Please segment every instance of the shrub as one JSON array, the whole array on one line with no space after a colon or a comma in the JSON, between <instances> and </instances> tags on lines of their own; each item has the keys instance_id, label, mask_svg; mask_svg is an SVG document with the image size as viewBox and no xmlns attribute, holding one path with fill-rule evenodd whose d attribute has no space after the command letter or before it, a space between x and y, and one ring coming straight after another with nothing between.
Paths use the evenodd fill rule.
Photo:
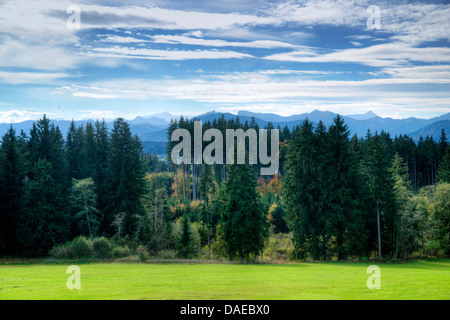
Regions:
<instances>
[{"instance_id":1,"label":"shrub","mask_svg":"<svg viewBox=\"0 0 450 320\"><path fill-rule=\"evenodd\" d=\"M93 252L92 242L86 238L81 236L74 239L73 239L69 246L69 256L73 259L90 258L93 256L94 250Z\"/></svg>"},{"instance_id":2,"label":"shrub","mask_svg":"<svg viewBox=\"0 0 450 320\"><path fill-rule=\"evenodd\" d=\"M93 240L93 249L97 258L104 259L112 258L113 255L112 248L110 241L104 237L100 237L102 238L97 238Z\"/></svg>"},{"instance_id":3,"label":"shrub","mask_svg":"<svg viewBox=\"0 0 450 320\"><path fill-rule=\"evenodd\" d=\"M94 253L91 241L84 237L80 236L75 238L71 241L63 245L59 245L52 248L49 253L51 256L57 259L79 259L92 258Z\"/></svg>"},{"instance_id":4,"label":"shrub","mask_svg":"<svg viewBox=\"0 0 450 320\"><path fill-rule=\"evenodd\" d=\"M266 243L263 253L263 260L267 260L272 261L282 260L286 261L290 259L292 255L294 248L292 240L288 234L278 233L280 234L272 234L269 239Z\"/></svg>"},{"instance_id":5,"label":"shrub","mask_svg":"<svg viewBox=\"0 0 450 320\"><path fill-rule=\"evenodd\" d=\"M113 252L113 257L116 258L121 258L126 257L131 255L132 253L128 246L123 246L121 247L115 247L112 252Z\"/></svg>"},{"instance_id":6,"label":"shrub","mask_svg":"<svg viewBox=\"0 0 450 320\"><path fill-rule=\"evenodd\" d=\"M50 256L56 259L69 259L69 251L67 246L63 245L59 245L52 248L49 253Z\"/></svg>"},{"instance_id":7,"label":"shrub","mask_svg":"<svg viewBox=\"0 0 450 320\"><path fill-rule=\"evenodd\" d=\"M217 227L216 235L217 233L216 239L211 245L211 255L213 259L215 259L226 258L227 256L226 243L224 239L224 232L221 224L220 223Z\"/></svg>"},{"instance_id":8,"label":"shrub","mask_svg":"<svg viewBox=\"0 0 450 320\"><path fill-rule=\"evenodd\" d=\"M135 252L139 257L140 261L144 262L148 260L150 256L148 251L144 246L140 245L136 250Z\"/></svg>"},{"instance_id":9,"label":"shrub","mask_svg":"<svg viewBox=\"0 0 450 320\"><path fill-rule=\"evenodd\" d=\"M176 251L172 250L163 250L159 252L158 257L161 259L175 259L176 257Z\"/></svg>"}]
</instances>

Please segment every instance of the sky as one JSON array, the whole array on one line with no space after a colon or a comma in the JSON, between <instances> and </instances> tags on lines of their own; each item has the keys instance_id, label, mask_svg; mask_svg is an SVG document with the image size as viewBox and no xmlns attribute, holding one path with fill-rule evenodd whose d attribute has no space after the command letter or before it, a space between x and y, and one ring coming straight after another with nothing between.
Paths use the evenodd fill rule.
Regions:
<instances>
[{"instance_id":1,"label":"sky","mask_svg":"<svg viewBox=\"0 0 450 320\"><path fill-rule=\"evenodd\" d=\"M128 119L164 112L191 117L211 111L236 113L240 110L277 114L286 116L319 110L344 114L360 114L371 111L383 117L402 118L414 117L429 118L450 112L450 1L353 1L306 0L302 1L260 0L108 1L0 0L0 122L11 123L40 118L44 112L52 119L109 119L120 117Z\"/></svg>"}]
</instances>

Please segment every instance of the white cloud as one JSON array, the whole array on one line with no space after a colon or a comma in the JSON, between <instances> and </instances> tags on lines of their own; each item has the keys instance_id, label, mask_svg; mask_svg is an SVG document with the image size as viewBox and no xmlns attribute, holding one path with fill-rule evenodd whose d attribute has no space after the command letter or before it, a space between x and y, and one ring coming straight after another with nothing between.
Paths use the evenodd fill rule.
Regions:
<instances>
[{"instance_id":1,"label":"white cloud","mask_svg":"<svg viewBox=\"0 0 450 320\"><path fill-rule=\"evenodd\" d=\"M17 110L13 109L13 110L4 111L0 111L0 123L14 123L21 122L27 120L36 120L40 119L43 115L43 113L27 109ZM47 115L52 115L52 113L48 113L46 112Z\"/></svg>"},{"instance_id":2,"label":"white cloud","mask_svg":"<svg viewBox=\"0 0 450 320\"><path fill-rule=\"evenodd\" d=\"M145 49L138 49L131 47L120 47L116 46L112 48L94 48L90 51L83 54L90 57L116 58L162 60L177 60L200 59L219 59L242 58L251 58L251 55L232 51L206 50L196 50L192 51L186 50L167 50Z\"/></svg>"},{"instance_id":3,"label":"white cloud","mask_svg":"<svg viewBox=\"0 0 450 320\"><path fill-rule=\"evenodd\" d=\"M381 12L381 31L386 32L393 33L392 39L415 44L423 42L430 42L440 40L450 40L450 21L448 17L450 16L450 8L449 4L413 3L406 3L395 5L391 5L387 3Z\"/></svg>"},{"instance_id":4,"label":"white cloud","mask_svg":"<svg viewBox=\"0 0 450 320\"><path fill-rule=\"evenodd\" d=\"M199 38L203 37L203 32L200 30L194 30L196 31L191 31L183 34L183 36L193 36Z\"/></svg>"},{"instance_id":5,"label":"white cloud","mask_svg":"<svg viewBox=\"0 0 450 320\"><path fill-rule=\"evenodd\" d=\"M292 1L284 2L266 10L266 14L279 18L282 21L307 26L325 25L344 26L364 26L368 17L366 10L369 5L368 1L342 0L343 1L317 0L309 0L300 2Z\"/></svg>"},{"instance_id":6,"label":"white cloud","mask_svg":"<svg viewBox=\"0 0 450 320\"><path fill-rule=\"evenodd\" d=\"M44 41L40 44L29 44L25 42L14 40L8 37L9 38L3 38L3 40L0 44L0 67L5 67L28 68L38 70L59 70L69 68L73 68L81 62L81 58L58 46L50 46ZM2 39L0 35L0 42Z\"/></svg>"},{"instance_id":7,"label":"white cloud","mask_svg":"<svg viewBox=\"0 0 450 320\"><path fill-rule=\"evenodd\" d=\"M15 84L28 84L32 83L45 84L54 83L56 79L65 78L72 76L66 73L55 73L33 72L8 72L0 71L0 83Z\"/></svg>"},{"instance_id":8,"label":"white cloud","mask_svg":"<svg viewBox=\"0 0 450 320\"><path fill-rule=\"evenodd\" d=\"M119 95L111 94L98 93L88 92L76 92L72 94L74 95L72 96L85 98L100 99L107 99L120 98L120 96Z\"/></svg>"},{"instance_id":9,"label":"white cloud","mask_svg":"<svg viewBox=\"0 0 450 320\"><path fill-rule=\"evenodd\" d=\"M269 70L250 73L221 73L215 74L203 73L197 78L179 80L173 79L160 80L136 79L105 81L93 83L89 86L60 88L59 93L75 96L93 97L102 98L101 94L113 94L123 99L158 100L163 99L198 102L215 106L225 106L230 109L234 108L247 109L247 106L260 106L260 111L274 112L280 114L286 114L292 111L292 105L310 105L317 109L336 111L343 113L359 105L367 105L367 111L373 110L385 115L393 115L401 109L404 116L406 106L413 108L423 108L427 106L436 110L448 109L450 102L447 91L437 88L431 89L423 84L450 84L450 77L441 78L430 69L427 73L419 70L385 69L386 74L392 74L391 78L379 78L357 81L348 81L336 80L332 81L310 80L304 79L302 74L291 73L287 72L288 78L280 78L277 70ZM374 106L380 106L377 110Z\"/></svg>"},{"instance_id":10,"label":"white cloud","mask_svg":"<svg viewBox=\"0 0 450 320\"><path fill-rule=\"evenodd\" d=\"M116 35L110 36L105 36L99 35L100 38L101 36L100 42L115 43L144 43L148 42L148 40L136 38L134 37L124 37Z\"/></svg>"},{"instance_id":11,"label":"white cloud","mask_svg":"<svg viewBox=\"0 0 450 320\"><path fill-rule=\"evenodd\" d=\"M414 47L408 44L399 42L382 44L361 48L355 48L338 50L330 53L321 54L316 52L308 51L296 51L271 55L264 58L266 59L284 61L329 63L335 62L352 63L378 67L391 67L405 65L411 62L446 63L450 63L450 48L446 47Z\"/></svg>"},{"instance_id":12,"label":"white cloud","mask_svg":"<svg viewBox=\"0 0 450 320\"><path fill-rule=\"evenodd\" d=\"M155 43L175 44L192 45L202 46L219 47L239 47L262 48L290 48L294 47L292 44L284 42L268 40L261 40L246 42L236 42L214 39L206 39L194 38L185 36L167 35L155 35L151 37Z\"/></svg>"}]
</instances>

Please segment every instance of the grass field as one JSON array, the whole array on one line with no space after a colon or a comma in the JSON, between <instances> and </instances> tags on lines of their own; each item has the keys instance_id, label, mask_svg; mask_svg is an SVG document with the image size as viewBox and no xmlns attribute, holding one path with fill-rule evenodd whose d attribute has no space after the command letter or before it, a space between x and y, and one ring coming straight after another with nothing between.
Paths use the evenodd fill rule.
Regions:
<instances>
[{"instance_id":1,"label":"grass field","mask_svg":"<svg viewBox=\"0 0 450 320\"><path fill-rule=\"evenodd\" d=\"M151 264L129 263L99 263L77 264L81 270L81 289L68 289L66 285L67 279L70 275L66 273L68 265L58 264L0 265L0 299L240 299L402 299L450 299L450 259L439 261L422 261L400 264L379 264L381 271L381 289L367 289L366 282L370 274L366 273L369 263L310 263L288 264L247 265L225 264Z\"/></svg>"}]
</instances>

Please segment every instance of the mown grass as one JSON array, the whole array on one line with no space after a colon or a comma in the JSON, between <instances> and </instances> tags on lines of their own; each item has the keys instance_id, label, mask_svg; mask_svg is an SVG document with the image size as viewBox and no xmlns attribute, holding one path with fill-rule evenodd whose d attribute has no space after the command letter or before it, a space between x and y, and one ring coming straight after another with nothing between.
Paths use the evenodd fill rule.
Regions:
<instances>
[{"instance_id":1,"label":"mown grass","mask_svg":"<svg viewBox=\"0 0 450 320\"><path fill-rule=\"evenodd\" d=\"M421 261L399 264L379 264L381 271L381 289L367 289L366 282L370 275L366 271L370 263L314 263L249 265L227 264L180 264L106 263L77 263L81 270L81 289L69 290L66 285L69 275L66 271L69 264L60 264L0 265L0 299L193 299L283 299L287 300L300 299L450 299L450 260Z\"/></svg>"}]
</instances>

